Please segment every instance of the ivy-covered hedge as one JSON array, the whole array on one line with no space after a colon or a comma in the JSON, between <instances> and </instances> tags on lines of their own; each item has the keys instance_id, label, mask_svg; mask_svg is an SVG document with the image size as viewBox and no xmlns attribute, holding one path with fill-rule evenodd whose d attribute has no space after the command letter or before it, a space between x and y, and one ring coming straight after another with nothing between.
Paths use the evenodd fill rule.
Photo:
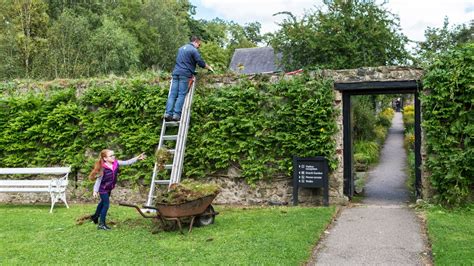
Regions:
<instances>
[{"instance_id":1,"label":"ivy-covered hedge","mask_svg":"<svg viewBox=\"0 0 474 266\"><path fill-rule=\"evenodd\" d=\"M143 151L150 157L132 166L122 168L121 179L142 183L149 181L153 167L153 155L158 141L163 113L168 90L168 82L158 83L148 78L136 77L114 82L86 82L86 86L65 81L60 85L51 85L46 89L27 90L20 93L17 84L10 83L0 86L2 94L0 101L0 166L5 167L64 165L71 165L80 176L87 174L99 151L105 148L114 149L119 158L126 159ZM331 166L335 168L335 143L333 138L336 128L332 81L304 75L273 83L266 81L264 76L260 81L241 80L233 85L217 88L199 81L194 100L190 131L188 137L184 169L186 176L201 177L217 174L231 166L241 170L243 177L249 182L276 176L290 176L292 155L305 156L323 155L330 158Z\"/></svg>"},{"instance_id":2,"label":"ivy-covered hedge","mask_svg":"<svg viewBox=\"0 0 474 266\"><path fill-rule=\"evenodd\" d=\"M33 83L29 86L37 89L16 89L10 87L4 89L0 104L0 166L5 167L15 167L61 165L71 165L76 173L85 175L90 171L99 151L106 148L114 149L121 159L127 159L143 151L152 155L159 133L162 113L167 91L159 87L150 80L141 78L111 82L85 82L87 89L79 83L64 81L65 88L60 84L43 89ZM139 162L132 167L123 167L121 179L149 179L153 158Z\"/></svg>"},{"instance_id":3,"label":"ivy-covered hedge","mask_svg":"<svg viewBox=\"0 0 474 266\"><path fill-rule=\"evenodd\" d=\"M190 148L187 152L187 174L202 176L233 166L239 168L248 181L252 181L276 175L282 175L289 176L291 172L291 159L292 155L305 156L312 156L321 155L331 159L332 168L336 167L334 159L335 143L332 137L336 131L335 115L332 82L328 80L314 79L304 76L281 81L277 83L259 82L244 82L238 85L216 90L201 92L193 107L192 128L188 139Z\"/></svg>"},{"instance_id":4,"label":"ivy-covered hedge","mask_svg":"<svg viewBox=\"0 0 474 266\"><path fill-rule=\"evenodd\" d=\"M426 136L426 144L428 157L426 163L428 169L431 174L431 183L438 193L437 198L442 202L452 205L458 205L464 203L474 189L474 150L472 138L474 134L474 113L473 109L474 97L474 44L471 44L455 49L439 57L428 70L423 80L426 93L422 96L423 126Z\"/></svg>"}]
</instances>

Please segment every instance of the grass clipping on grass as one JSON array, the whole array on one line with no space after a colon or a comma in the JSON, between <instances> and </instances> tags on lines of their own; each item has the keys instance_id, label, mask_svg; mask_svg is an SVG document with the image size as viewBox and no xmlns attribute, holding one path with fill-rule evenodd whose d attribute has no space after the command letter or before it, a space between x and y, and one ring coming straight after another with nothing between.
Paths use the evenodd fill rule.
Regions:
<instances>
[{"instance_id":1,"label":"grass clipping on grass","mask_svg":"<svg viewBox=\"0 0 474 266\"><path fill-rule=\"evenodd\" d=\"M187 179L182 182L177 184L173 184L169 190L165 191L159 191L157 197L157 203L164 204L172 205L181 204L187 202L193 201L197 199L212 195L217 195L220 191L220 187L215 184L211 184L203 183Z\"/></svg>"}]
</instances>

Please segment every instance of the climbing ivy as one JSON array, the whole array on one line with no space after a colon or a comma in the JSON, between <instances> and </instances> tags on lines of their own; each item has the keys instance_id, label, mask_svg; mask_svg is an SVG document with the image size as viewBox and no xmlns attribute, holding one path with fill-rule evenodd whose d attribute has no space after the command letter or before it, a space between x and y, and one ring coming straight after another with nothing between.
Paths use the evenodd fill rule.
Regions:
<instances>
[{"instance_id":1,"label":"climbing ivy","mask_svg":"<svg viewBox=\"0 0 474 266\"><path fill-rule=\"evenodd\" d=\"M423 127L426 137L427 155L426 165L431 175L431 183L438 193L437 197L440 201L449 205L460 205L468 199L474 185L474 151L472 139L474 135L474 114L473 110L474 88L474 45L473 43L454 49L438 57L429 68L424 78L425 94L421 97L423 114Z\"/></svg>"},{"instance_id":2,"label":"climbing ivy","mask_svg":"<svg viewBox=\"0 0 474 266\"><path fill-rule=\"evenodd\" d=\"M334 158L335 144L333 136L336 131L335 115L332 86L332 81L320 79L313 79L308 76L302 76L276 83L253 83L246 81L240 84L220 89L200 93L193 107L193 116L186 159L188 165L186 173L190 175L204 176L222 170L226 170L232 166L241 171L243 176L250 182L278 175L289 176L291 172L291 161L293 155L300 156L314 156L319 155L328 157L334 170L336 162Z\"/></svg>"},{"instance_id":3,"label":"climbing ivy","mask_svg":"<svg viewBox=\"0 0 474 266\"><path fill-rule=\"evenodd\" d=\"M77 159L77 151L85 144L80 137L79 139L80 129L79 121L83 111L76 101L73 90L66 89L47 96L35 93L28 93L25 95L2 98L0 112L1 119L0 126L1 133L0 138L0 153L2 166L46 165L55 162L63 162L69 164Z\"/></svg>"},{"instance_id":4,"label":"climbing ivy","mask_svg":"<svg viewBox=\"0 0 474 266\"><path fill-rule=\"evenodd\" d=\"M3 87L0 103L0 163L2 167L27 166L71 165L81 178L89 172L99 151L105 148L113 149L120 159L126 159L143 151L149 155L148 159L129 167L122 167L121 179L141 183L149 183L154 161L154 151L158 142L163 112L168 91L168 83L138 77L111 82L91 82L65 81L57 88L27 90L21 93L19 88L13 89L11 83ZM321 78L304 75L272 83L265 78L249 80L245 78L231 85L218 88L199 81L194 99L185 160L185 176L200 177L218 175L232 166L240 170L242 175L249 183L278 176L289 177L291 172L291 159L293 155L302 156L322 155L328 157L332 168L336 167L334 134L336 129L332 82Z\"/></svg>"}]
</instances>

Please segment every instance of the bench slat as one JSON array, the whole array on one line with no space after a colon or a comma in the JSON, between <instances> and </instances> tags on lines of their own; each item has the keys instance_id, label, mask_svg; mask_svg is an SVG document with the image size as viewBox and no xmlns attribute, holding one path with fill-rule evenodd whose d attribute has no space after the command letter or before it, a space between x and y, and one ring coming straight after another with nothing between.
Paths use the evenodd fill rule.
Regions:
<instances>
[{"instance_id":1,"label":"bench slat","mask_svg":"<svg viewBox=\"0 0 474 266\"><path fill-rule=\"evenodd\" d=\"M0 168L0 174L52 174L57 175L66 174L70 173L71 169L70 167L45 167L43 168Z\"/></svg>"},{"instance_id":2,"label":"bench slat","mask_svg":"<svg viewBox=\"0 0 474 266\"><path fill-rule=\"evenodd\" d=\"M0 192L49 192L49 188L47 187L25 187L21 188L17 187L0 187Z\"/></svg>"},{"instance_id":3,"label":"bench slat","mask_svg":"<svg viewBox=\"0 0 474 266\"><path fill-rule=\"evenodd\" d=\"M44 186L48 187L51 184L52 180L0 180L0 187L4 187L21 186Z\"/></svg>"},{"instance_id":4,"label":"bench slat","mask_svg":"<svg viewBox=\"0 0 474 266\"><path fill-rule=\"evenodd\" d=\"M50 184L56 185L58 181L60 186L67 186L68 182L68 180L53 181L54 180L0 180L0 187L49 187Z\"/></svg>"}]
</instances>

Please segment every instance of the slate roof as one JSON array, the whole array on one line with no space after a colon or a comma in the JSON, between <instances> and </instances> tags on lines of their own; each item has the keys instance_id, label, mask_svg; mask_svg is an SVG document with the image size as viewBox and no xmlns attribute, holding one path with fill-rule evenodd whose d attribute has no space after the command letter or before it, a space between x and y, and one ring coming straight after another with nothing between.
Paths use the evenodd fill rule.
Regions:
<instances>
[{"instance_id":1,"label":"slate roof","mask_svg":"<svg viewBox=\"0 0 474 266\"><path fill-rule=\"evenodd\" d=\"M275 55L274 49L271 47L258 47L254 48L244 48L236 49L233 55L229 68L233 71L240 74L250 74L276 72L283 71L282 67L278 65L278 62L281 58L281 54Z\"/></svg>"}]
</instances>

